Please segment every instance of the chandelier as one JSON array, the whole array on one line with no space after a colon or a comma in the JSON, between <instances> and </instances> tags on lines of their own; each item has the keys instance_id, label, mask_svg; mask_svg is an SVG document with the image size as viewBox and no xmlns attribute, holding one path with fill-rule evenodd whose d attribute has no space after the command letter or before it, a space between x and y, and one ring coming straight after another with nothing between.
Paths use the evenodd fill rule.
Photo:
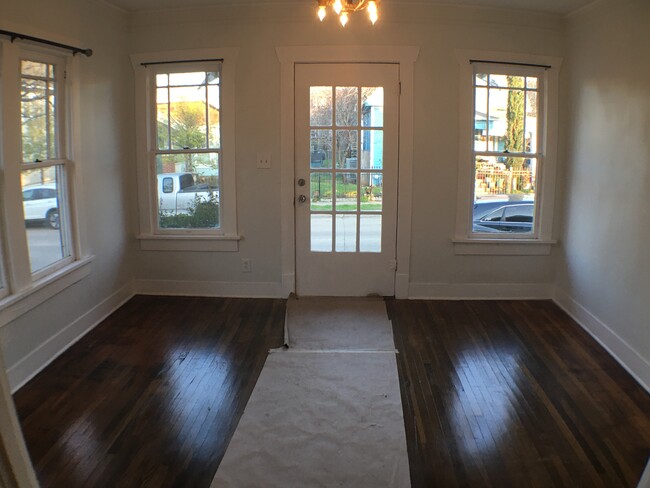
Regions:
<instances>
[{"instance_id":1,"label":"chandelier","mask_svg":"<svg viewBox=\"0 0 650 488\"><path fill-rule=\"evenodd\" d=\"M349 14L358 11L367 10L371 22L373 26L378 19L378 6L379 0L318 0L318 16L322 23L326 15L326 7L331 6L334 11L339 17L342 27L346 25L349 19Z\"/></svg>"}]
</instances>

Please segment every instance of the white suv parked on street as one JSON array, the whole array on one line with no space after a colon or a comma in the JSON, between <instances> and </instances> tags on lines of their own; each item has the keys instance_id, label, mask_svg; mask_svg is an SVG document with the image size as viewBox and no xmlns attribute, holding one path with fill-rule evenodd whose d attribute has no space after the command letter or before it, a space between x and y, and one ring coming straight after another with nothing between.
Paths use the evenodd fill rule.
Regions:
<instances>
[{"instance_id":1,"label":"white suv parked on street","mask_svg":"<svg viewBox=\"0 0 650 488\"><path fill-rule=\"evenodd\" d=\"M24 217L26 221L43 220L47 222L51 228L58 229L60 226L56 184L41 184L39 185L30 185L23 188L23 201Z\"/></svg>"}]
</instances>

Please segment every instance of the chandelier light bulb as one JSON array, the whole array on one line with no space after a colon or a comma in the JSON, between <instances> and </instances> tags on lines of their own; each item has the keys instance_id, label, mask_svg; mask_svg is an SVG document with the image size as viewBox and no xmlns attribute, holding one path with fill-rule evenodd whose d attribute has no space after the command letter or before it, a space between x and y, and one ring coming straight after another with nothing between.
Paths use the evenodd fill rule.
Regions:
<instances>
[{"instance_id":1,"label":"chandelier light bulb","mask_svg":"<svg viewBox=\"0 0 650 488\"><path fill-rule=\"evenodd\" d=\"M326 10L325 6L319 6L318 11L318 16L321 22L323 21L326 15Z\"/></svg>"},{"instance_id":2,"label":"chandelier light bulb","mask_svg":"<svg viewBox=\"0 0 650 488\"><path fill-rule=\"evenodd\" d=\"M367 7L368 12L371 23L374 25L378 19L378 14L377 5L375 1L376 0L370 0Z\"/></svg>"},{"instance_id":3,"label":"chandelier light bulb","mask_svg":"<svg viewBox=\"0 0 650 488\"><path fill-rule=\"evenodd\" d=\"M341 14L342 8L343 10L343 5L341 1L342 0L335 0L335 2L333 4L333 8L336 14Z\"/></svg>"},{"instance_id":4,"label":"chandelier light bulb","mask_svg":"<svg viewBox=\"0 0 650 488\"><path fill-rule=\"evenodd\" d=\"M340 16L340 22L344 28L348 21L348 16L347 12L343 12Z\"/></svg>"}]
</instances>

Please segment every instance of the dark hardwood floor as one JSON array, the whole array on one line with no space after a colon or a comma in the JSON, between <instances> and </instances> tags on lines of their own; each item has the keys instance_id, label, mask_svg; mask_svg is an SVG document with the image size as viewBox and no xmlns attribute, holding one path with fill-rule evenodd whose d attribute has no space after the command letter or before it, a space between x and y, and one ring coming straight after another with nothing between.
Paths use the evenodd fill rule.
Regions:
<instances>
[{"instance_id":1,"label":"dark hardwood floor","mask_svg":"<svg viewBox=\"0 0 650 488\"><path fill-rule=\"evenodd\" d=\"M282 346L285 300L231 299L136 296L56 360L14 396L30 455L42 487L208 487L259 375L269 349Z\"/></svg>"},{"instance_id":2,"label":"dark hardwood floor","mask_svg":"<svg viewBox=\"0 0 650 488\"><path fill-rule=\"evenodd\" d=\"M650 453L650 396L585 332L551 301L389 301L387 307L394 326L407 439L413 488L432 487L636 487Z\"/></svg>"},{"instance_id":3,"label":"dark hardwood floor","mask_svg":"<svg viewBox=\"0 0 650 488\"><path fill-rule=\"evenodd\" d=\"M650 452L650 397L602 348L553 303L545 301L386 301L394 329L413 487L556 487L635 487ZM208 487L248 399L270 348L282 345L285 300L163 297L136 296L60 357L14 396L34 466L43 487Z\"/></svg>"}]
</instances>

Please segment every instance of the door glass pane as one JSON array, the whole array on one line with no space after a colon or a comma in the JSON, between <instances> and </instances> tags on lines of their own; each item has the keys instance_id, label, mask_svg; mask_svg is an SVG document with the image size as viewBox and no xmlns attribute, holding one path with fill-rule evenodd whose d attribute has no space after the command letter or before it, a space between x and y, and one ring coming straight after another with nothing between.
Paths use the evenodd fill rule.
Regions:
<instances>
[{"instance_id":1,"label":"door glass pane","mask_svg":"<svg viewBox=\"0 0 650 488\"><path fill-rule=\"evenodd\" d=\"M336 87L336 126L351 127L358 126L358 87Z\"/></svg>"},{"instance_id":2,"label":"door glass pane","mask_svg":"<svg viewBox=\"0 0 650 488\"><path fill-rule=\"evenodd\" d=\"M328 129L329 130L310 130L310 166L312 169L327 168L332 168L332 156L333 144L332 131Z\"/></svg>"},{"instance_id":3,"label":"door glass pane","mask_svg":"<svg viewBox=\"0 0 650 488\"><path fill-rule=\"evenodd\" d=\"M361 169L383 169L383 130L361 130Z\"/></svg>"},{"instance_id":4,"label":"door glass pane","mask_svg":"<svg viewBox=\"0 0 650 488\"><path fill-rule=\"evenodd\" d=\"M71 251L67 241L67 219L61 215L63 207L59 203L63 201L63 189L60 183L65 181L63 167L58 165L45 168L30 170L22 170L21 175L21 181L23 197L23 208L30 263L32 274L70 256Z\"/></svg>"},{"instance_id":5,"label":"door glass pane","mask_svg":"<svg viewBox=\"0 0 650 488\"><path fill-rule=\"evenodd\" d=\"M310 241L310 247L312 252L332 252L332 215L315 214L311 214Z\"/></svg>"},{"instance_id":6,"label":"door glass pane","mask_svg":"<svg viewBox=\"0 0 650 488\"><path fill-rule=\"evenodd\" d=\"M357 231L356 233L357 218L356 214L351 215L336 215L336 252L356 252L356 247Z\"/></svg>"},{"instance_id":7,"label":"door glass pane","mask_svg":"<svg viewBox=\"0 0 650 488\"><path fill-rule=\"evenodd\" d=\"M383 173L372 173L362 172L360 176L361 180L361 212L370 211L377 212L382 210L383 184Z\"/></svg>"},{"instance_id":8,"label":"door glass pane","mask_svg":"<svg viewBox=\"0 0 650 488\"><path fill-rule=\"evenodd\" d=\"M357 159L358 137L358 130L336 130L336 168L356 169L358 165Z\"/></svg>"},{"instance_id":9,"label":"door glass pane","mask_svg":"<svg viewBox=\"0 0 650 488\"><path fill-rule=\"evenodd\" d=\"M473 232L486 233L529 233L533 232L535 201L537 159L489 156L477 156L475 163L475 195L473 209ZM509 220L503 217L504 213L509 207L515 207L507 213L516 212L516 217Z\"/></svg>"},{"instance_id":10,"label":"door glass pane","mask_svg":"<svg viewBox=\"0 0 650 488\"><path fill-rule=\"evenodd\" d=\"M383 127L384 95L384 91L383 87L365 87L361 89L362 93L361 111L362 109L361 124L364 127Z\"/></svg>"},{"instance_id":11,"label":"door glass pane","mask_svg":"<svg viewBox=\"0 0 650 488\"><path fill-rule=\"evenodd\" d=\"M332 126L332 86L315 86L310 88L310 126Z\"/></svg>"},{"instance_id":12,"label":"door glass pane","mask_svg":"<svg viewBox=\"0 0 650 488\"><path fill-rule=\"evenodd\" d=\"M219 158L219 153L179 153L174 154L159 154L156 158L158 210L158 223L160 228L185 229L212 229L219 228L220 224Z\"/></svg>"},{"instance_id":13,"label":"door glass pane","mask_svg":"<svg viewBox=\"0 0 650 488\"><path fill-rule=\"evenodd\" d=\"M360 252L381 252L381 237L382 215L360 214L360 224L359 247Z\"/></svg>"},{"instance_id":14,"label":"door glass pane","mask_svg":"<svg viewBox=\"0 0 650 488\"><path fill-rule=\"evenodd\" d=\"M21 61L21 108L22 160L27 163L58 158L56 117L57 107L54 74L54 65L29 61Z\"/></svg>"},{"instance_id":15,"label":"door glass pane","mask_svg":"<svg viewBox=\"0 0 650 488\"><path fill-rule=\"evenodd\" d=\"M358 193L357 186L357 173L336 173L336 211L357 211L357 197Z\"/></svg>"},{"instance_id":16,"label":"door glass pane","mask_svg":"<svg viewBox=\"0 0 650 488\"><path fill-rule=\"evenodd\" d=\"M313 172L310 177L310 207L312 211L332 211L332 206L333 195L332 190L332 181L333 175L329 172Z\"/></svg>"}]
</instances>

